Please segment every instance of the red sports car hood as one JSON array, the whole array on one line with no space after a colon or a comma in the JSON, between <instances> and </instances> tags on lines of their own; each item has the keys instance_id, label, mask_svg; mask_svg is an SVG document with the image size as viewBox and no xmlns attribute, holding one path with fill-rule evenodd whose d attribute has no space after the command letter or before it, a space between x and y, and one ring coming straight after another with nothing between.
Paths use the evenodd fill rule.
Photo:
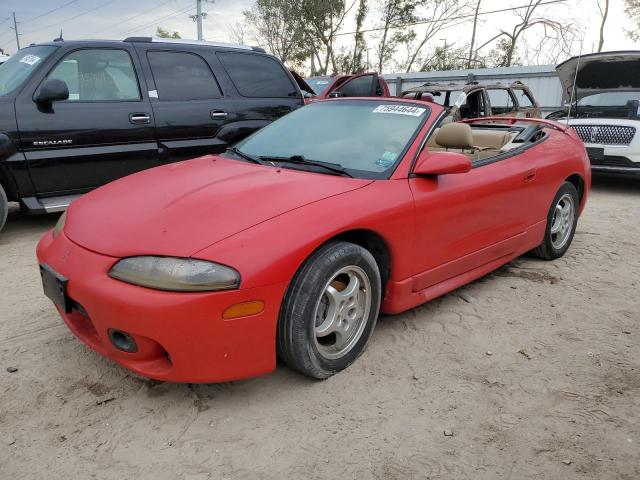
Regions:
<instances>
[{"instance_id":1,"label":"red sports car hood","mask_svg":"<svg viewBox=\"0 0 640 480\"><path fill-rule=\"evenodd\" d=\"M64 231L73 242L93 251L115 257L149 254L186 257L229 236L291 210L313 202L367 185L371 181L257 165L219 157L209 156L152 169L121 179L89 193L70 206Z\"/></svg>"}]
</instances>

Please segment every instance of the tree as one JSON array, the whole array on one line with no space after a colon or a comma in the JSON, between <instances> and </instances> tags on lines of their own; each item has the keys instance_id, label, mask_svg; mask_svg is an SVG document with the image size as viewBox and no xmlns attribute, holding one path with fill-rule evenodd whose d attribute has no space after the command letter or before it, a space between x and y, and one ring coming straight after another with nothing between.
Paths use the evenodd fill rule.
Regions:
<instances>
[{"instance_id":1,"label":"tree","mask_svg":"<svg viewBox=\"0 0 640 480\"><path fill-rule=\"evenodd\" d=\"M363 55L366 48L366 44L362 30L362 26L367 15L368 11L368 7L367 0L360 0L356 16L356 28L354 36L354 41L353 56L350 67L350 73L360 73L365 71L369 67L364 65L363 60Z\"/></svg>"},{"instance_id":2,"label":"tree","mask_svg":"<svg viewBox=\"0 0 640 480\"><path fill-rule=\"evenodd\" d=\"M501 40L497 48L502 51L501 66L507 67L513 65L517 49L521 43L526 50L527 60L531 62L539 61L543 56L546 62L554 62L558 57L570 53L574 42L579 38L578 28L573 22L556 20L541 11L540 7L544 0L530 0L524 7L513 11L519 22L510 30L503 30L478 48L479 50L497 40ZM533 29L542 30L539 42L533 46L528 45L525 38L526 34Z\"/></svg>"},{"instance_id":3,"label":"tree","mask_svg":"<svg viewBox=\"0 0 640 480\"><path fill-rule=\"evenodd\" d=\"M604 30L605 24L607 20L609 9L609 0L598 0L597 4L601 18L599 33L599 40L597 52L601 52L603 47L604 41Z\"/></svg>"},{"instance_id":4,"label":"tree","mask_svg":"<svg viewBox=\"0 0 640 480\"><path fill-rule=\"evenodd\" d=\"M445 45L436 47L432 55L429 56L422 64L420 71L434 71L456 70L466 68L468 62L467 53L467 46L457 47L445 44Z\"/></svg>"},{"instance_id":5,"label":"tree","mask_svg":"<svg viewBox=\"0 0 640 480\"><path fill-rule=\"evenodd\" d=\"M421 62L424 48L443 30L455 23L459 23L459 17L466 13L467 3L460 0L423 0L418 3L420 9L421 15L418 20L424 24L420 34L411 35L407 36L406 47L406 57L401 66L407 73L414 68L415 64Z\"/></svg>"},{"instance_id":6,"label":"tree","mask_svg":"<svg viewBox=\"0 0 640 480\"><path fill-rule=\"evenodd\" d=\"M246 23L244 22L236 21L233 25L229 26L228 30L231 41L238 44L246 44L249 40L251 33Z\"/></svg>"},{"instance_id":7,"label":"tree","mask_svg":"<svg viewBox=\"0 0 640 480\"><path fill-rule=\"evenodd\" d=\"M290 62L295 64L303 61L308 55L309 50L305 42L305 27L302 17L302 0L257 0L252 8L243 12L245 20L255 33L256 41L264 46L284 63ZM234 35L237 36L241 33L236 29Z\"/></svg>"},{"instance_id":8,"label":"tree","mask_svg":"<svg viewBox=\"0 0 640 480\"><path fill-rule=\"evenodd\" d=\"M156 32L156 36L160 38L167 38L180 39L181 37L178 31L169 32L168 30L165 30L159 26L158 25Z\"/></svg>"},{"instance_id":9,"label":"tree","mask_svg":"<svg viewBox=\"0 0 640 480\"><path fill-rule=\"evenodd\" d=\"M635 41L640 40L640 0L625 0L625 12L633 25L631 29L625 30L628 37Z\"/></svg>"},{"instance_id":10,"label":"tree","mask_svg":"<svg viewBox=\"0 0 640 480\"><path fill-rule=\"evenodd\" d=\"M378 63L377 72L382 73L384 67L393 56L399 43L407 43L411 38L415 38L415 33L412 28L404 26L416 21L415 11L417 3L411 0L383 0L379 8L379 12L381 15L381 21L378 27L381 31L381 34L377 48Z\"/></svg>"},{"instance_id":11,"label":"tree","mask_svg":"<svg viewBox=\"0 0 640 480\"><path fill-rule=\"evenodd\" d=\"M354 0L347 6L346 0L325 0L321 1L313 0L302 0L302 13L301 17L307 26L307 40L308 44L319 64L319 73L328 74L330 63L333 72L338 72L338 67L334 45L336 36L342 26L346 16L356 3L356 0ZM325 55L324 62L321 56L321 52L324 48Z\"/></svg>"},{"instance_id":12,"label":"tree","mask_svg":"<svg viewBox=\"0 0 640 480\"><path fill-rule=\"evenodd\" d=\"M475 44L476 34L478 19L479 9L480 11L481 0L477 0L476 4L474 17L473 22L472 34L471 39L468 56L468 59L466 68L468 69L472 68L472 63L475 55L474 48Z\"/></svg>"}]
</instances>

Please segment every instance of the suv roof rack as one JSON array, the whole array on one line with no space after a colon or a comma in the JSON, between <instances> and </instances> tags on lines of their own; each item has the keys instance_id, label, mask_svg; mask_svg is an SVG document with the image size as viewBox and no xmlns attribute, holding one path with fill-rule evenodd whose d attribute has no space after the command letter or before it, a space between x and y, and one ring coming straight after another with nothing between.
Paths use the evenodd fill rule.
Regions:
<instances>
[{"instance_id":1,"label":"suv roof rack","mask_svg":"<svg viewBox=\"0 0 640 480\"><path fill-rule=\"evenodd\" d=\"M180 44L201 45L208 46L232 48L257 51L260 52L265 53L264 48L233 43L219 42L215 42L200 40L179 39L152 37L128 37L123 40L126 42L153 43L167 43Z\"/></svg>"}]
</instances>

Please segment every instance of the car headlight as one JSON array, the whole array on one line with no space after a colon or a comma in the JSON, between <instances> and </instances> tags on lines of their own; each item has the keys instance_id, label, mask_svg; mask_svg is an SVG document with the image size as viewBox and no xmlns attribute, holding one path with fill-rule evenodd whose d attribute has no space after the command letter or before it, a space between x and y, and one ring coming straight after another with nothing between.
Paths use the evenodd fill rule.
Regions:
<instances>
[{"instance_id":1,"label":"car headlight","mask_svg":"<svg viewBox=\"0 0 640 480\"><path fill-rule=\"evenodd\" d=\"M55 238L64 228L64 227L66 220L67 212L65 211L59 218L54 228L52 233L52 237Z\"/></svg>"},{"instance_id":2,"label":"car headlight","mask_svg":"<svg viewBox=\"0 0 640 480\"><path fill-rule=\"evenodd\" d=\"M109 272L110 277L129 283L153 289L170 291L191 292L225 290L238 288L240 281L240 274L232 268L212 262L202 260L186 258L147 256L138 256L125 258L116 263Z\"/></svg>"}]
</instances>

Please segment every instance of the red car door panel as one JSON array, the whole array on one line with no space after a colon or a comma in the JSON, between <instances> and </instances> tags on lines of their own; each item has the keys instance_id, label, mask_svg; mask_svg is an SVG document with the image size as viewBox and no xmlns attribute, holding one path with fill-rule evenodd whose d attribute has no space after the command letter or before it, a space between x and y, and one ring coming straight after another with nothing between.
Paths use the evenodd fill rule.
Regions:
<instances>
[{"instance_id":1,"label":"red car door panel","mask_svg":"<svg viewBox=\"0 0 640 480\"><path fill-rule=\"evenodd\" d=\"M531 171L533 166L523 154L474 168L468 173L447 175L431 178L414 177L409 180L416 207L416 226L414 260L414 291L418 291L514 252L521 243L527 228L535 222L534 217L527 204L531 187L537 182Z\"/></svg>"}]
</instances>

